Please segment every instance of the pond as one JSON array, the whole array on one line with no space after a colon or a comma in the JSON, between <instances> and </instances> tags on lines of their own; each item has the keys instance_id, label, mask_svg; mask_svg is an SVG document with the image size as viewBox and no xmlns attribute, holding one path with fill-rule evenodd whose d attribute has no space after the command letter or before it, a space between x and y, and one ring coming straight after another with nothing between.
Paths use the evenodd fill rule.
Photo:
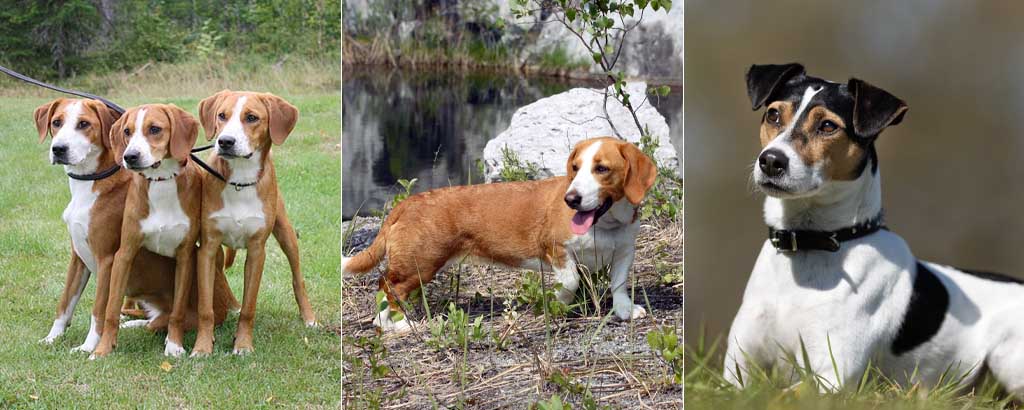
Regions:
<instances>
[{"instance_id":1,"label":"pond","mask_svg":"<svg viewBox=\"0 0 1024 410\"><path fill-rule=\"evenodd\" d=\"M348 220L355 214L368 215L382 208L387 200L400 190L398 180L417 178L416 192L444 186L477 183L483 180L478 163L486 143L507 128L516 109L542 98L577 87L600 87L593 82L547 77L525 77L493 72L434 72L390 69L383 67L345 67L342 86L343 100L342 174L343 184L343 219ZM655 105L667 119L675 146L682 147L682 92L674 91Z\"/></svg>"}]
</instances>

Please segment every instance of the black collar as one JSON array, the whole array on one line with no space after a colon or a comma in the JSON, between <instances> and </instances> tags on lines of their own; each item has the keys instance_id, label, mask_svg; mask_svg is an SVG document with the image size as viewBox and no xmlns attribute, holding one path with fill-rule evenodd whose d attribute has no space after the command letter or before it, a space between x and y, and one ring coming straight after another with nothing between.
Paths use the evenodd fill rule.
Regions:
<instances>
[{"instance_id":1,"label":"black collar","mask_svg":"<svg viewBox=\"0 0 1024 410\"><path fill-rule=\"evenodd\" d=\"M157 177L155 178L145 177L148 181L153 182L158 182L170 180L175 179L179 174L175 173L168 177Z\"/></svg>"},{"instance_id":2,"label":"black collar","mask_svg":"<svg viewBox=\"0 0 1024 410\"><path fill-rule=\"evenodd\" d=\"M243 188L256 185L258 183L258 179L255 181L247 183L244 183L226 182L230 185L234 187L236 191L241 191Z\"/></svg>"},{"instance_id":3,"label":"black collar","mask_svg":"<svg viewBox=\"0 0 1024 410\"><path fill-rule=\"evenodd\" d=\"M83 181L92 181L101 180L111 176L118 172L122 168L116 164L111 167L103 171L98 173L88 174L83 175L81 174L75 174L68 171L67 176L73 179Z\"/></svg>"},{"instance_id":4,"label":"black collar","mask_svg":"<svg viewBox=\"0 0 1024 410\"><path fill-rule=\"evenodd\" d=\"M795 252L801 250L821 250L836 252L840 249L840 243L869 235L886 228L881 211L876 217L856 225L834 231L790 230L779 230L769 227L768 239L779 252Z\"/></svg>"}]
</instances>

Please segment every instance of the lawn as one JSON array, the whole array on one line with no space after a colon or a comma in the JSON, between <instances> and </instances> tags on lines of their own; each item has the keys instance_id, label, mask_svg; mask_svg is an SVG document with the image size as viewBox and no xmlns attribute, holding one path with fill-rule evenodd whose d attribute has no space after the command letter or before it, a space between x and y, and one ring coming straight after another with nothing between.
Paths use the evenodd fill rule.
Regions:
<instances>
[{"instance_id":1,"label":"lawn","mask_svg":"<svg viewBox=\"0 0 1024 410\"><path fill-rule=\"evenodd\" d=\"M339 75L336 63L324 62L320 71L305 63L289 73L292 66L245 71L236 82L230 72L238 67L214 67L202 81L186 78L197 74L171 75L184 67L154 67L143 73L118 73L107 79L80 79L69 84L107 97L125 107L150 102L173 103L195 114L199 100L225 87L277 93L301 109L301 116L296 128L284 145L273 148L277 174L291 220L299 234L302 265L311 302L321 326L311 330L302 323L292 292L288 264L276 241L269 241L266 266L259 296L254 334L255 354L243 357L230 355L237 314L232 314L216 332L215 355L204 359L173 359L162 356L164 336L136 328L121 330L116 351L109 357L92 363L87 354L69 352L86 338L95 291L94 274L66 334L50 347L39 342L51 325L63 283L70 245L61 214L69 199L68 183L61 167L47 164L47 144L38 144L32 111L39 105L61 95L32 89L0 79L0 164L0 265L0 401L0 407L167 408L235 408L272 407L338 408L340 400L340 251L338 246L340 225L340 118ZM237 299L241 299L243 251L227 275ZM133 84L132 89L104 88L102 84ZM191 348L196 334L190 331L185 338L186 350Z\"/></svg>"}]
</instances>

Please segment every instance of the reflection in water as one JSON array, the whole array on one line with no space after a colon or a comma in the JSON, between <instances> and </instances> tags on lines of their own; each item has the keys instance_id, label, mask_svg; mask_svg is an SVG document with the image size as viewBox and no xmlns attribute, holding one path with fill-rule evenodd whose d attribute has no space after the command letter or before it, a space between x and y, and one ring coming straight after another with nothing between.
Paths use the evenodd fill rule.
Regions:
<instances>
[{"instance_id":1,"label":"reflection in water","mask_svg":"<svg viewBox=\"0 0 1024 410\"><path fill-rule=\"evenodd\" d=\"M867 7L858 2L785 2L725 2L687 0L687 12L687 30L686 79L688 100L685 161L686 191L686 308L689 327L706 326L708 341L725 334L740 303L743 290L766 233L761 213L762 196L751 192L748 175L760 147L757 138L760 112L751 112L742 74L753 63L803 62L810 74L841 82L854 75L875 84L908 101L909 109L903 123L881 134L878 144L884 203L889 227L905 238L917 257L950 265L997 271L1024 278L1024 259L1019 232L1024 231L1024 219L1019 210L1024 198L1024 123L1018 120L1024 109L1024 49L1019 46L1024 34L1024 4L1009 3L997 5L946 0L919 4L908 2L880 2ZM686 333L691 344L699 333L692 330Z\"/></svg>"},{"instance_id":2,"label":"reflection in water","mask_svg":"<svg viewBox=\"0 0 1024 410\"><path fill-rule=\"evenodd\" d=\"M477 163L487 142L506 129L516 109L544 97L562 92L574 87L595 86L591 83L548 78L523 78L504 74L486 73L465 74L445 72L393 71L378 67L345 68L343 85L343 219L350 219L357 211L364 215L381 208L386 200L397 192L399 179L418 178L416 192L445 186L479 182L483 179ZM682 119L680 92L668 97L657 107L668 118L670 129Z\"/></svg>"}]
</instances>

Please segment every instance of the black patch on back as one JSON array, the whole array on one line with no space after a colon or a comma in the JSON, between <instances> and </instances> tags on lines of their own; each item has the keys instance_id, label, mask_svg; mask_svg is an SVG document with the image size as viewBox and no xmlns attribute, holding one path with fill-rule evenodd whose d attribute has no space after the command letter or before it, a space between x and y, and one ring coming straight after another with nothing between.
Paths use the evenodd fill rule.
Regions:
<instances>
[{"instance_id":1,"label":"black patch on back","mask_svg":"<svg viewBox=\"0 0 1024 410\"><path fill-rule=\"evenodd\" d=\"M893 354L900 355L911 350L932 338L939 330L948 310L949 304L949 293L937 276L918 261L916 268L916 276L910 301L902 323L892 344L891 349Z\"/></svg>"},{"instance_id":2,"label":"black patch on back","mask_svg":"<svg viewBox=\"0 0 1024 410\"><path fill-rule=\"evenodd\" d=\"M1000 282L1009 283L1024 284L1024 280L1004 274L991 272L956 268L957 270L982 279Z\"/></svg>"}]
</instances>

